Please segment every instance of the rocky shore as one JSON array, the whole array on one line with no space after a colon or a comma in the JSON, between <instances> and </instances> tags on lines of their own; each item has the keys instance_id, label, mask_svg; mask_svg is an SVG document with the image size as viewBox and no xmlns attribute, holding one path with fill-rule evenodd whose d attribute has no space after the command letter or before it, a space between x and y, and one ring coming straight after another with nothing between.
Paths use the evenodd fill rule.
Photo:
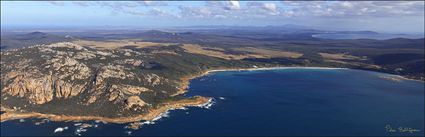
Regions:
<instances>
[{"instance_id":1,"label":"rocky shore","mask_svg":"<svg viewBox=\"0 0 425 137\"><path fill-rule=\"evenodd\" d=\"M9 120L21 119L30 118L42 118L49 119L53 121L80 121L95 120L112 123L127 123L139 121L143 120L148 121L152 120L170 109L177 109L185 107L197 106L209 103L212 99L208 97L194 96L194 97L186 99L175 101L167 102L162 104L158 107L149 110L149 112L132 117L121 117L113 118L93 116L79 116L61 115L49 114L35 113L37 112L24 113L18 112L2 107L0 110L6 112L0 115L0 121L3 122Z\"/></svg>"}]
</instances>

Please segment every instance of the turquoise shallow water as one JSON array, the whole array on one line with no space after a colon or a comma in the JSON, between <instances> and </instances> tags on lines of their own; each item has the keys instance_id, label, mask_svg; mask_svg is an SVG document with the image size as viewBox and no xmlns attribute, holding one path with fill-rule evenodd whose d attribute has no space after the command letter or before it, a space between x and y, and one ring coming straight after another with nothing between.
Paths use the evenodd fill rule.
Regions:
<instances>
[{"instance_id":1,"label":"turquoise shallow water","mask_svg":"<svg viewBox=\"0 0 425 137\"><path fill-rule=\"evenodd\" d=\"M128 135L129 131L135 136L147 136L158 135L162 136L191 135L241 135L245 136L274 135L284 136L315 135L327 136L332 135L377 135L381 136L392 135L419 135L424 136L424 83L422 82L404 80L400 82L390 81L379 77L386 74L364 71L345 69L306 69L293 68L275 70L218 72L192 80L190 86L189 91L186 96L200 95L214 97L216 102L209 109L201 108L190 108L186 110L172 110L167 117L161 119L150 125L145 125L139 130L124 129L122 124L104 124L91 121L85 123L97 124L98 128L88 128L86 132L81 132L81 135ZM33 121L41 121L36 119L28 119L24 122L16 121L9 121L1 123L1 135L75 135L76 127L73 122L50 122L35 126ZM407 127L422 130L414 133L399 132L398 127ZM56 128L68 126L66 131L58 133L52 133ZM385 127L390 127L397 130L396 132L389 132Z\"/></svg>"}]
</instances>

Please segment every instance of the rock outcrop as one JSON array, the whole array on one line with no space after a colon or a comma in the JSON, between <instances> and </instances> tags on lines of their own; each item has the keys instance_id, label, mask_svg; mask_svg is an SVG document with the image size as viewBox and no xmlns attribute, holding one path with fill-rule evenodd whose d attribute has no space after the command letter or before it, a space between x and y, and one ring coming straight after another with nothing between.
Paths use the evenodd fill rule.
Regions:
<instances>
[{"instance_id":1,"label":"rock outcrop","mask_svg":"<svg viewBox=\"0 0 425 137\"><path fill-rule=\"evenodd\" d=\"M126 104L127 106L125 107L129 109L132 108L133 106L137 107L141 107L147 104L142 100L141 100L139 96L131 96L127 98L126 100Z\"/></svg>"},{"instance_id":2,"label":"rock outcrop","mask_svg":"<svg viewBox=\"0 0 425 137\"><path fill-rule=\"evenodd\" d=\"M47 45L34 46L27 49L13 50L2 52L2 62L1 60L2 73L1 78L2 86L1 93L15 97L27 99L32 104L44 104L50 102L55 99L69 99L84 94L81 100L82 104L89 105L103 98L115 104L126 104L142 106L145 102L136 97L145 92L154 91L150 89L160 84L161 77L156 74L142 74L137 68L145 62L141 59L134 59L134 57L126 55L142 55L142 53L128 49L106 50L92 49L68 42ZM105 59L114 60L102 62L99 60L107 60Z\"/></svg>"},{"instance_id":3,"label":"rock outcrop","mask_svg":"<svg viewBox=\"0 0 425 137\"><path fill-rule=\"evenodd\" d=\"M16 71L6 75L5 80L13 79L9 85L2 89L2 93L23 98L27 98L30 103L35 104L43 104L51 101L54 97L61 98L67 98L75 96L82 92L85 86L84 84L72 84L64 81L52 75L48 75L42 76L40 73L36 75L29 73L23 73L16 74Z\"/></svg>"},{"instance_id":4,"label":"rock outcrop","mask_svg":"<svg viewBox=\"0 0 425 137\"><path fill-rule=\"evenodd\" d=\"M182 56L175 54L151 54L149 50L115 49L109 49L81 46L68 41L49 45L40 45L19 49L1 51L1 59L0 63L1 71L0 77L1 107L10 110L6 116L11 119L18 115L23 116L43 116L61 119L65 116L74 119L84 118L111 119L118 118L124 121L130 121L144 119L150 119L170 108L196 105L204 101L194 100L183 97L176 97L172 95L181 87L180 75L186 74L185 69L172 67L184 67L197 64L189 61L177 61L173 58ZM181 105L172 105L172 101ZM140 118L131 118L136 115ZM9 114L12 112L20 114Z\"/></svg>"}]
</instances>

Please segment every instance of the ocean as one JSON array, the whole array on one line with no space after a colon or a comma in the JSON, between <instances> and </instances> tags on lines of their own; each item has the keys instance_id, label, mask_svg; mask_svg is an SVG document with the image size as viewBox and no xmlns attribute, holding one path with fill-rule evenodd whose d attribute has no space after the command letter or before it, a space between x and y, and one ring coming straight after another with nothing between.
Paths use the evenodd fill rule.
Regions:
<instances>
[{"instance_id":1,"label":"ocean","mask_svg":"<svg viewBox=\"0 0 425 137\"><path fill-rule=\"evenodd\" d=\"M213 104L208 108L191 107L183 110L172 110L162 118L150 124L144 125L138 130L132 130L125 128L126 124L113 124L94 121L87 121L78 123L72 122L47 122L37 125L33 124L43 120L39 119L12 120L1 123L1 135L6 136L39 135L37 136L58 135L74 136L78 135L85 136L101 135L128 136L220 136L306 136L312 135L319 136L335 136L344 135L359 136L363 135L372 136L384 136L388 135L403 136L424 136L424 82L408 80L394 81L382 78L390 74L348 69L316 69L289 68L283 69L248 71L236 71L214 72L208 75L191 80L190 87L185 96L199 95L213 97ZM87 128L80 128L82 123L88 123L94 126ZM65 128L62 132L53 132L59 127Z\"/></svg>"}]
</instances>

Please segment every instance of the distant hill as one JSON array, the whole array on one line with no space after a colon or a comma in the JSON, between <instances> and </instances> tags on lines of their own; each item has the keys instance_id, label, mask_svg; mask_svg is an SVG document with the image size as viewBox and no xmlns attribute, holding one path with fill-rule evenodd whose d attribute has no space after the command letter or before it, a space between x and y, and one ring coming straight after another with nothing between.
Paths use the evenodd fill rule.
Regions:
<instances>
[{"instance_id":1,"label":"distant hill","mask_svg":"<svg viewBox=\"0 0 425 137\"><path fill-rule=\"evenodd\" d=\"M35 45L40 44L49 44L59 42L67 41L71 40L71 38L67 38L64 36L55 35L37 31L29 33L23 34L6 35L2 35L1 40L1 44L0 49L2 50L9 49L18 48Z\"/></svg>"},{"instance_id":2,"label":"distant hill","mask_svg":"<svg viewBox=\"0 0 425 137\"><path fill-rule=\"evenodd\" d=\"M370 31L337 31L338 34L380 34L378 32Z\"/></svg>"},{"instance_id":3,"label":"distant hill","mask_svg":"<svg viewBox=\"0 0 425 137\"><path fill-rule=\"evenodd\" d=\"M399 38L395 38L393 39L385 40L386 43L385 47L390 48L415 48L424 49L425 47L425 40L424 38L418 39L413 39Z\"/></svg>"}]
</instances>

